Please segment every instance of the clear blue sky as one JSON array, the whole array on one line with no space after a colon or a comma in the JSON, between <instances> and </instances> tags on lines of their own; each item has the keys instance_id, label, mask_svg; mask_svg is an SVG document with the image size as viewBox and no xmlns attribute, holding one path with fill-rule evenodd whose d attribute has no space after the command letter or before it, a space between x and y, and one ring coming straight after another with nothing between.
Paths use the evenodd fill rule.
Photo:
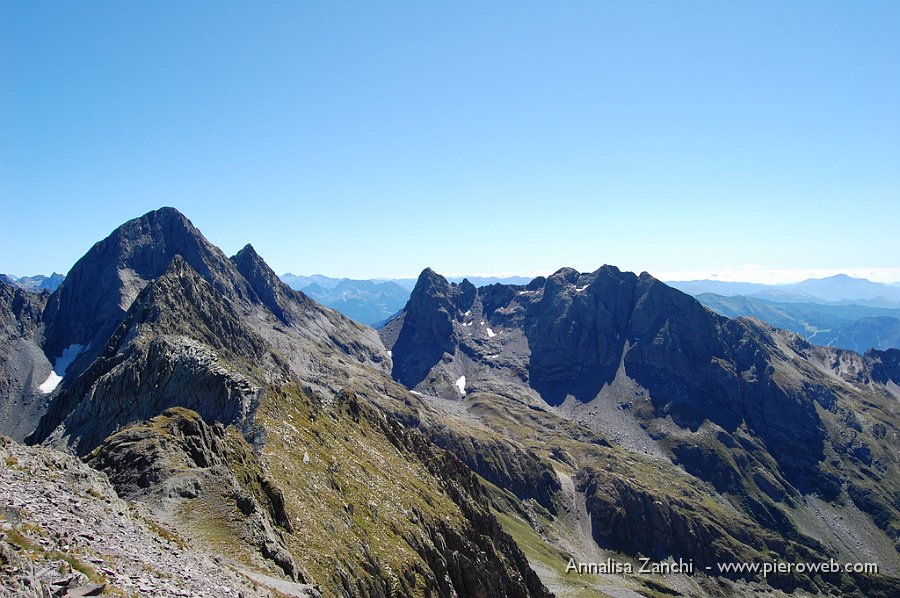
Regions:
<instances>
[{"instance_id":1,"label":"clear blue sky","mask_svg":"<svg viewBox=\"0 0 900 598\"><path fill-rule=\"evenodd\" d=\"M0 271L19 275L66 271L88 248L123 221L165 204L177 207L230 256L249 241L277 271L364 277L415 276L425 265L448 274L531 274L567 265L590 271L604 263L650 273L785 270L900 270L900 2L755 1L751 2L208 2L0 2Z\"/></svg>"}]
</instances>

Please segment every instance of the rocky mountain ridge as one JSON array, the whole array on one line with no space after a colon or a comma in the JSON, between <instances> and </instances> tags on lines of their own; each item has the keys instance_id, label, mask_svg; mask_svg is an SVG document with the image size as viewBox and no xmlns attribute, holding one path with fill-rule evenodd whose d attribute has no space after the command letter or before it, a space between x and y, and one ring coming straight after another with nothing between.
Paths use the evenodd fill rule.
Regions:
<instances>
[{"instance_id":1,"label":"rocky mountain ridge","mask_svg":"<svg viewBox=\"0 0 900 598\"><path fill-rule=\"evenodd\" d=\"M617 448L648 457L665 477L674 466L709 488L714 499L748 520L738 526L757 531L717 542L734 561L759 551L812 558L844 551L841 531L799 523L814 520L814 499L848 505L859 523L858 533L872 539L856 556L875 558L897 573L899 543L897 385L876 372L881 362L893 363L899 351L873 352L863 355L811 345L799 337L748 319L731 320L712 313L692 298L644 274L639 276L606 266L590 274L564 269L524 286L452 284L430 270L424 270L405 310L379 332L393 355L393 377L415 391L462 404L451 409L472 415L477 405L493 402L499 411L511 401L584 425ZM651 496L637 479L617 478L593 466L597 455L573 465L595 522L608 521L613 511L621 514L618 531L639 527L640 508L620 510L625 496ZM614 539L619 532L596 522L593 535L599 546L632 552L698 558L697 550L656 524L623 543ZM694 509L687 519L689 530L705 517L718 518L696 495L677 510ZM553 462L554 440L534 444L536 453ZM782 580L786 588L807 585L808 580ZM603 479L604 493L596 492L597 474ZM677 486L660 492L678 496Z\"/></svg>"},{"instance_id":2,"label":"rocky mountain ridge","mask_svg":"<svg viewBox=\"0 0 900 598\"><path fill-rule=\"evenodd\" d=\"M162 539L174 528L185 551L229 564L224 584L250 583L297 596L312 592L338 596L440 596L653 595L725 595L836 592L852 596L891 596L899 579L896 429L900 352L855 353L823 348L755 321L724 319L644 273L640 276L607 267L586 275L567 268L524 285L451 283L429 269L422 273L405 309L377 334L283 284L249 244L229 259L176 210L164 208L128 222L88 251L53 295L35 295L0 286L0 316L10 357L3 364L0 403L30 442L83 456L148 523L150 533ZM656 559L687 558L706 565L723 560L820 560L835 557L880 563L882 574L861 576L759 575L587 576L565 572L569 559L636 559L641 553ZM117 592L126 581L110 573L105 581ZM31 540L16 537L18 550L32 550Z\"/></svg>"}]
</instances>

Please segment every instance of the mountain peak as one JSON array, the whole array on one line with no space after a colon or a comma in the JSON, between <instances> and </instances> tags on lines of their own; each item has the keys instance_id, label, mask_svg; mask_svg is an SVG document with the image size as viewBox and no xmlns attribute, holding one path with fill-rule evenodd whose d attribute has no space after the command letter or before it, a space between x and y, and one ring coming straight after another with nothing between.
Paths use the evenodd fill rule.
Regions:
<instances>
[{"instance_id":1,"label":"mountain peak","mask_svg":"<svg viewBox=\"0 0 900 598\"><path fill-rule=\"evenodd\" d=\"M580 272L570 267L562 267L552 274L548 278L556 280L562 280L571 284L574 284L580 276Z\"/></svg>"},{"instance_id":2,"label":"mountain peak","mask_svg":"<svg viewBox=\"0 0 900 598\"><path fill-rule=\"evenodd\" d=\"M436 272L429 267L426 267L421 273L418 278L416 285L415 284L416 289L434 286L444 287L448 287L449 283L446 278Z\"/></svg>"},{"instance_id":3,"label":"mountain peak","mask_svg":"<svg viewBox=\"0 0 900 598\"><path fill-rule=\"evenodd\" d=\"M238 259L243 256L247 256L256 259L261 259L258 253L253 246L248 242L233 258Z\"/></svg>"},{"instance_id":4,"label":"mountain peak","mask_svg":"<svg viewBox=\"0 0 900 598\"><path fill-rule=\"evenodd\" d=\"M92 347L85 351L83 363L89 363L105 345L106 341L122 320L130 305L149 282L165 274L178 255L221 294L247 297L250 292L245 281L236 275L222 252L206 240L201 233L181 212L171 207L163 207L126 222L114 230L104 239L96 243L72 268L63 282L50 298L44 317L47 328L46 353L51 360L73 343Z\"/></svg>"},{"instance_id":5,"label":"mountain peak","mask_svg":"<svg viewBox=\"0 0 900 598\"><path fill-rule=\"evenodd\" d=\"M230 259L241 275L245 278L260 301L264 304L285 324L289 323L290 318L285 307L288 296L303 297L298 293L290 289L279 278L249 242L236 254Z\"/></svg>"},{"instance_id":6,"label":"mountain peak","mask_svg":"<svg viewBox=\"0 0 900 598\"><path fill-rule=\"evenodd\" d=\"M187 235L198 235L199 231L195 228L189 219L174 207L163 207L146 213L123 224L114 231L129 236L133 234L139 234L154 230L170 235L182 234Z\"/></svg>"},{"instance_id":7,"label":"mountain peak","mask_svg":"<svg viewBox=\"0 0 900 598\"><path fill-rule=\"evenodd\" d=\"M164 206L146 213L143 217L170 218L177 218L187 220L187 219L180 211L173 207L169 206Z\"/></svg>"}]
</instances>

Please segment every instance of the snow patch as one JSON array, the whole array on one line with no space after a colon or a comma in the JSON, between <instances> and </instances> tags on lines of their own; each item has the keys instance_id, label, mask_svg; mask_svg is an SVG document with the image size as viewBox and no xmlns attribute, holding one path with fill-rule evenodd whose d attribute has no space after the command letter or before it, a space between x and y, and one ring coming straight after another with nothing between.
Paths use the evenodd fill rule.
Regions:
<instances>
[{"instance_id":1,"label":"snow patch","mask_svg":"<svg viewBox=\"0 0 900 598\"><path fill-rule=\"evenodd\" d=\"M62 380L67 369L71 364L84 349L83 345L77 344L72 344L65 349L62 353L55 361L53 368L46 381L37 388L41 393L46 394L53 392Z\"/></svg>"},{"instance_id":2,"label":"snow patch","mask_svg":"<svg viewBox=\"0 0 900 598\"><path fill-rule=\"evenodd\" d=\"M456 380L455 385L458 389L461 395L465 396L466 392L466 378L464 374Z\"/></svg>"},{"instance_id":3,"label":"snow patch","mask_svg":"<svg viewBox=\"0 0 900 598\"><path fill-rule=\"evenodd\" d=\"M387 353L388 356L391 357L392 357L392 351L390 350L388 350Z\"/></svg>"},{"instance_id":4,"label":"snow patch","mask_svg":"<svg viewBox=\"0 0 900 598\"><path fill-rule=\"evenodd\" d=\"M575 288L575 292L582 292L588 288L588 284L584 286Z\"/></svg>"},{"instance_id":5,"label":"snow patch","mask_svg":"<svg viewBox=\"0 0 900 598\"><path fill-rule=\"evenodd\" d=\"M492 330L492 329L488 327L486 330L488 337L491 338L495 337L496 335Z\"/></svg>"},{"instance_id":6,"label":"snow patch","mask_svg":"<svg viewBox=\"0 0 900 598\"><path fill-rule=\"evenodd\" d=\"M62 380L62 376L59 376L55 371L51 371L46 381L41 384L38 388L39 391L44 394L48 394L52 392L58 385Z\"/></svg>"},{"instance_id":7,"label":"snow patch","mask_svg":"<svg viewBox=\"0 0 900 598\"><path fill-rule=\"evenodd\" d=\"M471 312L471 310L467 310L463 315L465 316L469 316Z\"/></svg>"}]
</instances>

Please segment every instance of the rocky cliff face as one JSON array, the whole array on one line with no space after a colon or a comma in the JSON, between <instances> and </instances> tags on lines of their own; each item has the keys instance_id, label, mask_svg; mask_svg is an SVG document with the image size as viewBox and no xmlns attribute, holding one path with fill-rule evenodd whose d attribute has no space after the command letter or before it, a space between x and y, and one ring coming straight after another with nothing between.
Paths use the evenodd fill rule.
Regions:
<instances>
[{"instance_id":1,"label":"rocky cliff face","mask_svg":"<svg viewBox=\"0 0 900 598\"><path fill-rule=\"evenodd\" d=\"M872 381L886 385L890 383L896 385L900 384L900 350L894 349L890 349L885 351L871 350L865 354L865 371L869 373Z\"/></svg>"},{"instance_id":2,"label":"rocky cliff face","mask_svg":"<svg viewBox=\"0 0 900 598\"><path fill-rule=\"evenodd\" d=\"M35 442L47 441L61 448L69 447L82 454L94 449L106 436L125 425L152 417L174 405L198 410L211 422L239 423L246 418L259 388L235 364L244 361L268 366L273 376L284 373L259 336L242 324L232 303L222 297L180 258L176 257L167 273L146 286L134 302L100 358L58 395L32 437Z\"/></svg>"},{"instance_id":3,"label":"rocky cliff face","mask_svg":"<svg viewBox=\"0 0 900 598\"><path fill-rule=\"evenodd\" d=\"M865 358L850 352L815 347L796 336L748 319L729 320L706 309L694 299L644 274L637 276L606 265L592 274L565 269L524 286L491 285L472 292L450 284L430 270L424 271L406 309L380 332L393 353L393 377L416 391L462 404L446 410L492 422L498 415L474 412L472 405L494 395L497 406L514 400L588 426L615 446L680 467L759 529L746 538L720 533L716 545L733 559L762 550L773 550L788 559L788 545L770 541L774 537L795 541L797 554L820 555L840 553L838 532L796 522L822 518L811 512L810 497L848 504L863 514L858 534L872 536L870 527L879 528L867 549L894 571L898 565L900 512L896 503L898 476L895 360L892 352L871 352ZM653 494L626 477L598 486L589 461L574 464L595 519L594 532L599 545L636 553L699 558L715 535L697 506L654 508ZM549 438L536 452L553 460L555 451ZM527 425L510 429L528 439ZM634 502L635 508L622 508L621 502ZM682 518L675 526L672 513Z\"/></svg>"},{"instance_id":4,"label":"rocky cliff face","mask_svg":"<svg viewBox=\"0 0 900 598\"><path fill-rule=\"evenodd\" d=\"M475 287L466 281L458 285L448 283L446 279L427 268L421 274L405 310L408 316L394 343L403 359L394 361L392 377L410 388L415 387L427 374L444 353L453 353L457 343L453 323L462 312L470 308L475 295Z\"/></svg>"},{"instance_id":5,"label":"rocky cliff face","mask_svg":"<svg viewBox=\"0 0 900 598\"><path fill-rule=\"evenodd\" d=\"M40 346L43 331L42 316L48 297L46 293L34 294L0 281L0 434L7 435L21 441L36 425L45 410L44 393L38 389L48 378L52 371L52 365L45 356Z\"/></svg>"}]
</instances>

